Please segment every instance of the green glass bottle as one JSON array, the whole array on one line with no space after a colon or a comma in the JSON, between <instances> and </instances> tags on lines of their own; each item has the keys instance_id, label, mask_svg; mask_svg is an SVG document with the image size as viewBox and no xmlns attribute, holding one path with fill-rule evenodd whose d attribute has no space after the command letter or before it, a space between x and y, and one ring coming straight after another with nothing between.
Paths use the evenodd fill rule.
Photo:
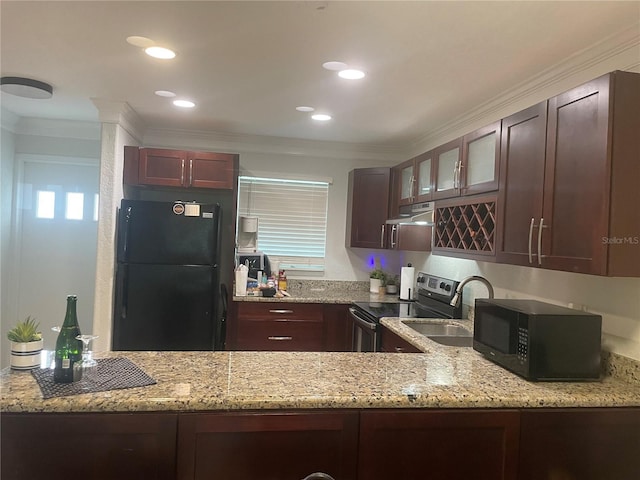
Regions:
<instances>
[{"instance_id":1,"label":"green glass bottle","mask_svg":"<svg viewBox=\"0 0 640 480\"><path fill-rule=\"evenodd\" d=\"M70 294L67 298L67 305L66 314L56 342L55 357L54 382L59 383L69 383L80 379L81 369L74 368L75 362L80 362L82 357L82 341L76 338L80 333L76 310L77 296Z\"/></svg>"}]
</instances>

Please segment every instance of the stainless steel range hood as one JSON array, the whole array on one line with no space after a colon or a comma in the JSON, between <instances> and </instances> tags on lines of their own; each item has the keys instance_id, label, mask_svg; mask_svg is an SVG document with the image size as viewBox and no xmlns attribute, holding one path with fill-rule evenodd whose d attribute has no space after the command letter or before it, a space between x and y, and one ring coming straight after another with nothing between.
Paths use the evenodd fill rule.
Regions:
<instances>
[{"instance_id":1,"label":"stainless steel range hood","mask_svg":"<svg viewBox=\"0 0 640 480\"><path fill-rule=\"evenodd\" d=\"M408 224L434 226L434 202L426 202L422 203L400 207L399 216L395 218L386 220L386 224Z\"/></svg>"}]
</instances>

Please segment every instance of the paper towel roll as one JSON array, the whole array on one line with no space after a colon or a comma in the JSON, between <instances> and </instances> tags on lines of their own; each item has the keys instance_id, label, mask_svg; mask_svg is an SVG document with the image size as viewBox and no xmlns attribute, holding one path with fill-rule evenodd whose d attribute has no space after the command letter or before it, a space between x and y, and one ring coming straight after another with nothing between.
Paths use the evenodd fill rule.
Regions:
<instances>
[{"instance_id":1,"label":"paper towel roll","mask_svg":"<svg viewBox=\"0 0 640 480\"><path fill-rule=\"evenodd\" d=\"M410 266L401 268L400 289L400 294L399 296L400 300L412 300L415 295L414 288L415 290L415 268Z\"/></svg>"},{"instance_id":2,"label":"paper towel roll","mask_svg":"<svg viewBox=\"0 0 640 480\"><path fill-rule=\"evenodd\" d=\"M242 265L235 271L235 292L236 296L247 296L247 290L248 270L246 266Z\"/></svg>"}]
</instances>

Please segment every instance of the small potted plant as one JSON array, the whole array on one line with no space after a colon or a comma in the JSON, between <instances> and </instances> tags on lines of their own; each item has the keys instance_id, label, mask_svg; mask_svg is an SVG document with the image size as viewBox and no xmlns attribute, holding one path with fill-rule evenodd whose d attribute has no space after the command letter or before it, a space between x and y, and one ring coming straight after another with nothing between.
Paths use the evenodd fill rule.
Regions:
<instances>
[{"instance_id":1,"label":"small potted plant","mask_svg":"<svg viewBox=\"0 0 640 480\"><path fill-rule=\"evenodd\" d=\"M383 287L385 282L386 274L381 268L378 267L371 271L370 276L370 293L374 293L379 294L381 287Z\"/></svg>"},{"instance_id":2,"label":"small potted plant","mask_svg":"<svg viewBox=\"0 0 640 480\"><path fill-rule=\"evenodd\" d=\"M398 290L399 276L397 275L390 274L386 276L386 282L385 280L386 288L386 293L389 294L394 294L398 293Z\"/></svg>"},{"instance_id":3,"label":"small potted plant","mask_svg":"<svg viewBox=\"0 0 640 480\"><path fill-rule=\"evenodd\" d=\"M39 366L41 362L40 358L43 347L42 333L38 331L39 324L35 319L28 316L25 320L17 323L15 327L8 331L7 336L11 343L11 354L10 365L12 369L19 370L27 370L35 368Z\"/></svg>"}]
</instances>

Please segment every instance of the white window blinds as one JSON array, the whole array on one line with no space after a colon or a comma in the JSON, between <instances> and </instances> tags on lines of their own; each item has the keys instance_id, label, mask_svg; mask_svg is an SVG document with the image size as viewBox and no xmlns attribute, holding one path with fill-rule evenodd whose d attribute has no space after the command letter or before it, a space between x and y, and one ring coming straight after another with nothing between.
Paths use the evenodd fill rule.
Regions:
<instances>
[{"instance_id":1,"label":"white window blinds","mask_svg":"<svg viewBox=\"0 0 640 480\"><path fill-rule=\"evenodd\" d=\"M280 262L280 268L294 270L323 271L326 246L328 183L319 181L308 181L240 176L239 180L238 207L238 216L258 216L258 248L272 259Z\"/></svg>"}]
</instances>

